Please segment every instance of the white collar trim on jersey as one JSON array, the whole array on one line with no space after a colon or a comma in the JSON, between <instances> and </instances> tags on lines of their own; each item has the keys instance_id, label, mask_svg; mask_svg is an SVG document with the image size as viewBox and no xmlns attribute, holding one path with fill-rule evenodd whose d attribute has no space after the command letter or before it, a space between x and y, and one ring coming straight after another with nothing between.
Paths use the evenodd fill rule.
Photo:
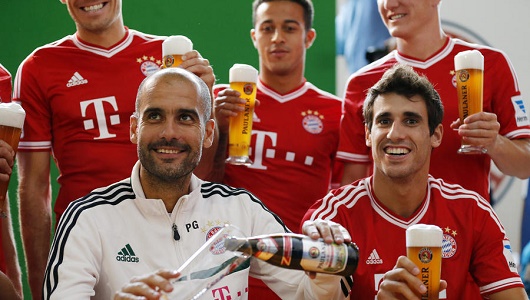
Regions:
<instances>
[{"instance_id":1,"label":"white collar trim on jersey","mask_svg":"<svg viewBox=\"0 0 530 300\"><path fill-rule=\"evenodd\" d=\"M372 183L372 177L364 179L364 184L365 184L371 201L371 205L374 210L383 218L396 226L406 229L410 226L419 222L423 218L427 211L430 204L431 195L431 191L430 184L428 184L426 199L417 213L410 219L406 221L402 219L397 217L384 208L375 198L373 194Z\"/></svg>"},{"instance_id":2,"label":"white collar trim on jersey","mask_svg":"<svg viewBox=\"0 0 530 300\"><path fill-rule=\"evenodd\" d=\"M452 52L455 45L455 41L453 38L449 38L449 40L445 47L434 56L425 61L416 60L412 58L402 56L397 50L394 50L396 60L401 63L409 65L415 68L422 69L426 69L437 63L443 59Z\"/></svg>"},{"instance_id":3,"label":"white collar trim on jersey","mask_svg":"<svg viewBox=\"0 0 530 300\"><path fill-rule=\"evenodd\" d=\"M283 103L293 100L301 96L305 93L311 88L314 86L310 83L306 81L301 87L295 90L290 93L283 95L280 94L268 87L264 85L261 81L262 80L258 80L257 85L258 90L259 90L263 93L277 100L278 102Z\"/></svg>"},{"instance_id":4,"label":"white collar trim on jersey","mask_svg":"<svg viewBox=\"0 0 530 300\"><path fill-rule=\"evenodd\" d=\"M132 34L130 30L126 30L126 38L121 42L110 49L105 49L86 44L80 40L78 38L76 34L72 35L73 42L77 47L81 49L104 57L109 58L120 52L128 47L132 43L134 35Z\"/></svg>"}]
</instances>

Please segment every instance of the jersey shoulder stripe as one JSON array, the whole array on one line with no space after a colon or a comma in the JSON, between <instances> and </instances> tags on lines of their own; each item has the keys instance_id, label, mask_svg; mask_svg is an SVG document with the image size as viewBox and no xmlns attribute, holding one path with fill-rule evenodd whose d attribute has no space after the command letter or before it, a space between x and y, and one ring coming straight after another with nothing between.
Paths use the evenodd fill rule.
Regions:
<instances>
[{"instance_id":1,"label":"jersey shoulder stripe","mask_svg":"<svg viewBox=\"0 0 530 300\"><path fill-rule=\"evenodd\" d=\"M57 287L58 281L58 270L63 260L64 253L66 242L71 231L82 213L92 208L104 205L118 205L124 201L136 199L129 178L106 187L95 190L86 196L74 201L70 204L61 218L51 249L49 260L50 262L49 266L46 270L46 276L45 288L49 296Z\"/></svg>"},{"instance_id":2,"label":"jersey shoulder stripe","mask_svg":"<svg viewBox=\"0 0 530 300\"><path fill-rule=\"evenodd\" d=\"M350 75L346 82L348 83L356 78L365 76L369 76L374 73L382 74L386 69L390 67L397 62L396 57L397 52L398 51L394 50L389 53L383 57L361 68L355 72Z\"/></svg>"},{"instance_id":3,"label":"jersey shoulder stripe","mask_svg":"<svg viewBox=\"0 0 530 300\"><path fill-rule=\"evenodd\" d=\"M506 232L499 217L497 215L492 207L489 202L485 199L478 193L474 191L468 190L457 184L451 184L446 182L440 178L434 178L430 175L429 180L430 189L438 189L443 198L449 201L473 201L477 208L484 211L494 222L502 233L506 235Z\"/></svg>"},{"instance_id":4,"label":"jersey shoulder stripe","mask_svg":"<svg viewBox=\"0 0 530 300\"><path fill-rule=\"evenodd\" d=\"M20 87L23 70L24 66L36 56L40 52L44 51L53 50L58 47L61 46L61 47L66 46L67 43L71 43L73 48L73 35L68 35L56 41L46 44L35 49L21 62L17 69L14 81L13 88L13 99L20 99Z\"/></svg>"},{"instance_id":5,"label":"jersey shoulder stripe","mask_svg":"<svg viewBox=\"0 0 530 300\"><path fill-rule=\"evenodd\" d=\"M310 82L306 82L306 85L309 87L307 88L314 91L318 94L329 99L330 100L335 100L340 102L344 101L339 97L329 92L323 90L317 87L311 83Z\"/></svg>"},{"instance_id":6,"label":"jersey shoulder stripe","mask_svg":"<svg viewBox=\"0 0 530 300\"><path fill-rule=\"evenodd\" d=\"M336 156L336 158L350 162L350 161L362 163L371 163L371 158L369 155L355 154L343 151L337 151Z\"/></svg>"},{"instance_id":7,"label":"jersey shoulder stripe","mask_svg":"<svg viewBox=\"0 0 530 300\"><path fill-rule=\"evenodd\" d=\"M156 40L164 40L168 37L166 36L162 36L144 33L133 29L129 29L130 34L141 38L147 41Z\"/></svg>"},{"instance_id":8,"label":"jersey shoulder stripe","mask_svg":"<svg viewBox=\"0 0 530 300\"><path fill-rule=\"evenodd\" d=\"M365 197L368 193L369 185L368 187L369 178L365 178L355 183L346 185L330 192L323 198L320 206L316 208L310 218L311 220L320 219L333 219L337 214L339 207L343 206L350 210L362 197Z\"/></svg>"}]
</instances>

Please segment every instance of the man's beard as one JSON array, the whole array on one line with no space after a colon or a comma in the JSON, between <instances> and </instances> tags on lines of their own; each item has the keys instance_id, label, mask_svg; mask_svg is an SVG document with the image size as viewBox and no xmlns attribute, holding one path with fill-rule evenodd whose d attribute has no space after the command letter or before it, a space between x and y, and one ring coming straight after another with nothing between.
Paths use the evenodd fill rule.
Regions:
<instances>
[{"instance_id":1,"label":"man's beard","mask_svg":"<svg viewBox=\"0 0 530 300\"><path fill-rule=\"evenodd\" d=\"M181 143L175 140L169 142L164 140L147 145L147 149L138 146L138 153L140 161L145 169L154 177L155 177L161 181L169 183L177 181L193 172L199 162L201 154L201 149L195 153L189 145ZM161 162L157 162L151 153L155 149L163 146L167 146L181 150L183 152L188 154L180 163L176 164L174 159L165 159Z\"/></svg>"}]
</instances>

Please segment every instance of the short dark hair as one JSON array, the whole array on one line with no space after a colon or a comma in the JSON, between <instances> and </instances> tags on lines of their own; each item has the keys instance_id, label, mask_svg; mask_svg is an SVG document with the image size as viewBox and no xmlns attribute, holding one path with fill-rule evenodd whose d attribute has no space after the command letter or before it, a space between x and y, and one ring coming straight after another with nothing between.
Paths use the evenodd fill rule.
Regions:
<instances>
[{"instance_id":1,"label":"short dark hair","mask_svg":"<svg viewBox=\"0 0 530 300\"><path fill-rule=\"evenodd\" d=\"M363 106L363 116L366 124L369 130L371 129L373 120L373 107L375 99L380 95L384 94L393 93L404 96L409 99L418 94L424 101L426 105L428 116L428 123L431 136L434 132L435 128L442 122L444 110L439 94L434 87L426 77L417 73L409 66L401 64L395 64L393 67L387 70L379 81L372 87L369 90Z\"/></svg>"},{"instance_id":2,"label":"short dark hair","mask_svg":"<svg viewBox=\"0 0 530 300\"><path fill-rule=\"evenodd\" d=\"M256 24L256 13L258 8L262 3L280 1L286 1L296 3L302 6L304 13L305 30L308 31L312 28L312 26L314 15L314 8L313 4L311 0L254 0L252 5L253 11L252 18L253 26L257 25Z\"/></svg>"}]
</instances>

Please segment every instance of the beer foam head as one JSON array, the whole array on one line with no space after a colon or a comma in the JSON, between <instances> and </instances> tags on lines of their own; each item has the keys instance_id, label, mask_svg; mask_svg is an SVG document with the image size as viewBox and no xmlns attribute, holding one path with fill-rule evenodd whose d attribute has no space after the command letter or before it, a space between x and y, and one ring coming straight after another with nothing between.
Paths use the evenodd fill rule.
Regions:
<instances>
[{"instance_id":1,"label":"beer foam head","mask_svg":"<svg viewBox=\"0 0 530 300\"><path fill-rule=\"evenodd\" d=\"M251 82L256 83L257 81L258 75L258 71L253 67L249 65L245 64L235 64L230 68L229 73L229 82Z\"/></svg>"},{"instance_id":2,"label":"beer foam head","mask_svg":"<svg viewBox=\"0 0 530 300\"><path fill-rule=\"evenodd\" d=\"M192 50L193 48L193 44L191 40L185 36L179 35L174 36L169 36L162 44L162 56L171 55L182 55Z\"/></svg>"},{"instance_id":3,"label":"beer foam head","mask_svg":"<svg viewBox=\"0 0 530 300\"><path fill-rule=\"evenodd\" d=\"M25 118L26 113L20 105L14 102L7 103L0 103L0 125L8 126L18 128L22 128Z\"/></svg>"},{"instance_id":4,"label":"beer foam head","mask_svg":"<svg viewBox=\"0 0 530 300\"><path fill-rule=\"evenodd\" d=\"M475 69L484 70L484 58L482 54L477 50L469 50L463 51L458 53L454 58L455 70L470 69Z\"/></svg>"},{"instance_id":5,"label":"beer foam head","mask_svg":"<svg viewBox=\"0 0 530 300\"><path fill-rule=\"evenodd\" d=\"M433 247L441 247L442 244L443 234L442 230L436 225L416 224L409 227L406 231L406 247L420 247L424 246Z\"/></svg>"}]
</instances>

